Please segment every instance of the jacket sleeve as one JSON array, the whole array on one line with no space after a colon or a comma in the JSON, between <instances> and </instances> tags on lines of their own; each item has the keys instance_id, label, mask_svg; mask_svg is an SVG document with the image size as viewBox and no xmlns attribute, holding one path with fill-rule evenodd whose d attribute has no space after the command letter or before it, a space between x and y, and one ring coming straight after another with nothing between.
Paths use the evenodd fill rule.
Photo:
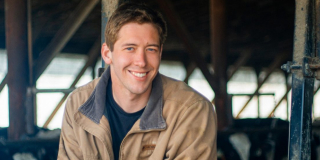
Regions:
<instances>
[{"instance_id":1,"label":"jacket sleeve","mask_svg":"<svg viewBox=\"0 0 320 160\"><path fill-rule=\"evenodd\" d=\"M69 97L66 105L64 114L62 124L60 139L59 145L58 160L73 159L83 159L82 153L78 144L75 133L73 129L73 122L74 122L70 116L72 116L73 115L71 103L71 98Z\"/></svg>"},{"instance_id":2,"label":"jacket sleeve","mask_svg":"<svg viewBox=\"0 0 320 160\"><path fill-rule=\"evenodd\" d=\"M166 156L168 160L217 160L216 144L217 126L217 121L215 112L212 104L208 101L198 101L187 108L181 115L179 119L176 124L175 128L172 133L172 135L168 144L168 150Z\"/></svg>"}]
</instances>

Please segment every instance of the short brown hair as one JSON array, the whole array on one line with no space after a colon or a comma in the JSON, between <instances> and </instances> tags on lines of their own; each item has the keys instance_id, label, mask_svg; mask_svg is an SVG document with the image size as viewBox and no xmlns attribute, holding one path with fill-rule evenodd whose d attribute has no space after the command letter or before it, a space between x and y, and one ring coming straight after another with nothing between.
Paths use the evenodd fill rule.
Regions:
<instances>
[{"instance_id":1,"label":"short brown hair","mask_svg":"<svg viewBox=\"0 0 320 160\"><path fill-rule=\"evenodd\" d=\"M141 24L146 23L150 23L154 25L158 31L159 35L159 41L161 46L165 41L167 34L167 26L165 21L161 14L159 12L152 9L144 4L133 3L131 2L126 2L119 6L111 16L108 21L106 26L105 33L105 39L106 43L112 52L113 50L114 44L117 40L119 31L121 27L130 22L135 22Z\"/></svg>"}]
</instances>

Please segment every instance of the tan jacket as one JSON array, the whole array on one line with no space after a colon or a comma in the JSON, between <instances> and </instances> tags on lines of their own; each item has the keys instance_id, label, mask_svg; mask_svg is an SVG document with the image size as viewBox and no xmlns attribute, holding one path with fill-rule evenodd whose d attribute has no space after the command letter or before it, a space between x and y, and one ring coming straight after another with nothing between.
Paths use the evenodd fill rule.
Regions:
<instances>
[{"instance_id":1,"label":"tan jacket","mask_svg":"<svg viewBox=\"0 0 320 160\"><path fill-rule=\"evenodd\" d=\"M217 160L216 147L217 121L212 105L209 101L182 82L171 79L162 75L158 74L154 80L151 94L147 105L140 119L135 123L122 142L119 153L119 160L195 160ZM78 159L95 160L113 160L112 142L111 133L108 121L104 114L105 110L106 88L108 80L110 77L109 68L102 76L102 78L96 79L84 86L79 88L72 92L67 101L64 115L60 140L58 159L69 159L74 160Z\"/></svg>"}]
</instances>

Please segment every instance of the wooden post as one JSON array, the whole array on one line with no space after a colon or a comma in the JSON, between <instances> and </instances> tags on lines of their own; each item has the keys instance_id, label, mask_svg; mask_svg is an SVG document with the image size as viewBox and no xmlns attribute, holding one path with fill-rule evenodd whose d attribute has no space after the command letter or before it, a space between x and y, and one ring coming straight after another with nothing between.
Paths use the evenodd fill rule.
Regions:
<instances>
[{"instance_id":1,"label":"wooden post","mask_svg":"<svg viewBox=\"0 0 320 160\"><path fill-rule=\"evenodd\" d=\"M6 46L8 58L8 67L7 82L9 90L9 119L8 138L11 140L18 140L22 135L26 133L26 109L25 104L26 100L27 88L29 84L28 54L28 29L27 25L28 21L27 16L27 0L5 0L5 10Z\"/></svg>"},{"instance_id":2,"label":"wooden post","mask_svg":"<svg viewBox=\"0 0 320 160\"><path fill-rule=\"evenodd\" d=\"M226 18L225 13L225 0L210 0L210 24L211 54L215 77L215 83L219 86L215 92L215 97L214 101L217 113L218 119L218 129L220 130L226 128L230 124L232 120L232 115L230 111L230 114L228 110L227 102L228 98L227 93L227 71L226 52L227 54L226 45L226 34L225 22Z\"/></svg>"}]
</instances>

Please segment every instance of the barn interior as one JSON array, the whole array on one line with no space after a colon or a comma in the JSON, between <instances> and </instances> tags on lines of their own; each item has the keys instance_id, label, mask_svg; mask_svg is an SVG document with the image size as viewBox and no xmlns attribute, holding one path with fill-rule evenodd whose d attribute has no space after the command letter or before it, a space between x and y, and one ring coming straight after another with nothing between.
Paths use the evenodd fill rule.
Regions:
<instances>
[{"instance_id":1,"label":"barn interior","mask_svg":"<svg viewBox=\"0 0 320 160\"><path fill-rule=\"evenodd\" d=\"M251 0L148 0L130 0L131 2L144 3L160 11L167 22L168 36L164 45L160 73L185 82L214 103L218 118L218 159L224 160L251 159L288 159L289 138L291 125L297 122L302 125L301 135L296 133L302 140L313 139L307 144L311 146L305 154L316 160L320 152L320 125L317 120L320 115L320 73L319 69L320 45L320 20L317 16L320 11L319 0ZM65 100L73 90L99 76L104 65L100 57L101 44L104 40L104 27L109 15L123 1L113 0L0 0L0 143L0 156L6 159L18 159L23 156L41 160L57 159L60 129ZM303 56L312 57L309 62L300 62L311 66L310 73L303 72L302 80L307 79L303 86L295 84L295 75L301 67L294 68L300 61L297 51ZM306 26L311 19L315 21L309 22L316 27L309 27L308 34L300 36L299 25ZM301 108L293 111L292 103L296 100L303 103ZM300 96L292 92L302 88L310 94ZM310 42L301 42L309 37L305 35L313 35ZM315 50L312 55L302 54L310 50ZM303 113L298 116L293 121L292 114ZM312 17L307 21L301 20L303 16ZM305 13L298 13L297 5ZM299 46L298 41L304 44L311 44L306 46ZM310 131L309 135L305 135L302 131ZM309 122L312 126L304 127ZM316 10L309 15L310 10ZM306 144L298 144L302 147Z\"/></svg>"}]
</instances>

